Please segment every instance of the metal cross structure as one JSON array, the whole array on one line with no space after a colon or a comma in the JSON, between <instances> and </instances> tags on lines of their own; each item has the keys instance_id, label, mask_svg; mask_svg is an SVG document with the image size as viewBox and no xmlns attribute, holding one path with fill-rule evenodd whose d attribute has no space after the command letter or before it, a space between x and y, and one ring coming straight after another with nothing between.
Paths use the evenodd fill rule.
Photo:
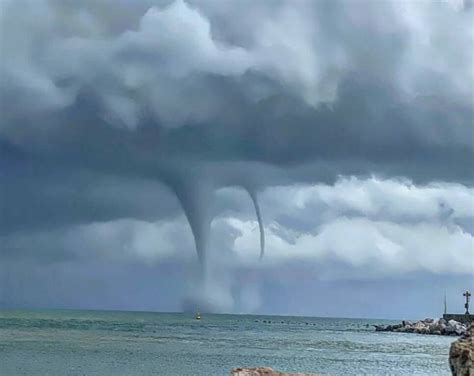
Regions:
<instances>
[{"instance_id":1,"label":"metal cross structure","mask_svg":"<svg viewBox=\"0 0 474 376\"><path fill-rule=\"evenodd\" d=\"M465 314L468 315L469 315L469 302L471 294L469 291L467 291L462 295L464 296L466 300L465 307L466 311Z\"/></svg>"}]
</instances>

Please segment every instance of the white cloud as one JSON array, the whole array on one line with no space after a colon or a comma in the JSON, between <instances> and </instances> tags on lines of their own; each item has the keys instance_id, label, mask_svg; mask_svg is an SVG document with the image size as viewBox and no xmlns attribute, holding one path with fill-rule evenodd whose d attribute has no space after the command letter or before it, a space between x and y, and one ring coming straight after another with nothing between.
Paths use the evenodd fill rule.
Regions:
<instances>
[{"instance_id":1,"label":"white cloud","mask_svg":"<svg viewBox=\"0 0 474 376\"><path fill-rule=\"evenodd\" d=\"M269 268L300 262L311 265L320 278L362 278L417 273L467 274L473 272L474 248L473 234L464 230L456 221L461 218L473 219L474 189L452 184L434 184L419 186L405 181L348 178L339 180L334 186L319 184L270 188L260 194L261 204L266 233L266 253L263 262L259 264L259 229L250 203L242 210L228 212L229 196L236 198L239 206L243 198L238 190L225 190L220 192L216 206L219 213L212 223L209 257L214 276L218 270L238 267ZM152 264L172 259L197 263L192 233L183 214L165 221L150 222L134 219L125 219L79 225L44 232L14 233L4 237L4 244L10 251L27 252L63 253L65 257L94 258L116 260L132 260ZM45 255L36 254L46 259Z\"/></svg>"},{"instance_id":2,"label":"white cloud","mask_svg":"<svg viewBox=\"0 0 474 376\"><path fill-rule=\"evenodd\" d=\"M461 185L433 184L425 186L416 186L408 182L375 179L361 180L353 178L341 180L333 186L322 185L283 187L268 189L262 196L262 210L266 225L266 240L267 250L263 267L301 261L313 265L317 274L326 278L365 278L421 272L455 274L468 274L474 272L474 236L455 223L458 218L473 218L474 191ZM246 218L224 217L220 219L239 231L233 237L233 250L242 264L251 265L256 262L259 235L257 222ZM300 222L306 222L303 230Z\"/></svg>"},{"instance_id":3,"label":"white cloud","mask_svg":"<svg viewBox=\"0 0 474 376\"><path fill-rule=\"evenodd\" d=\"M445 3L416 2L370 3L371 7L353 3L328 5L314 2L284 2L259 5L254 15L251 7L205 2L191 5L183 0L177 0L168 4L153 7L142 1L130 7L130 16L121 20L122 28L113 32L107 29L117 21L107 12L87 12L87 6L68 13L66 4L42 1L23 1L2 3L2 83L6 96L15 96L19 102L16 108L22 114L26 108L33 111L50 110L68 107L81 87L91 87L103 101L104 116L114 124L135 128L144 110L149 110L167 126L178 126L190 120L203 121L213 118L221 109L215 104L220 94L212 89L203 90L201 83L192 91L186 80L194 74L212 74L239 77L250 70L271 78L292 95L301 96L312 105L335 100L339 82L347 73L367 70L386 79L392 78L404 93L429 95L439 93L436 82L442 82L445 91L454 97L470 98L473 80L471 50L474 32L469 11ZM235 32L235 19L250 24L243 30ZM366 40L369 36L373 38L370 49ZM228 34L237 36L233 42ZM246 43L238 43L238 36ZM384 22L389 17L392 23ZM442 80L433 80L434 75Z\"/></svg>"},{"instance_id":4,"label":"white cloud","mask_svg":"<svg viewBox=\"0 0 474 376\"><path fill-rule=\"evenodd\" d=\"M282 205L287 206L286 211L300 210L300 215L306 210L329 208L326 213L316 212L316 216L332 214L355 214L375 218L383 218L398 221L428 220L433 221L472 217L474 212L474 189L459 184L441 183L432 183L428 185L418 186L409 181L385 180L373 177L369 179L352 178L341 178L334 186L330 186L322 184L287 187L277 187L268 189L268 200L275 200L284 196L286 200L280 200ZM307 218L308 213L304 213Z\"/></svg>"},{"instance_id":5,"label":"white cloud","mask_svg":"<svg viewBox=\"0 0 474 376\"><path fill-rule=\"evenodd\" d=\"M296 236L295 242L289 242L275 234L271 227L267 228L267 252L263 267L270 267L303 260L307 265L313 265L316 276L334 279L384 277L409 273L423 272L449 274L468 274L473 272L474 240L472 235L457 228L452 231L440 225L432 224L404 225L393 223L372 221L360 218L354 219L342 218L325 224L318 228L315 233L307 233ZM258 233L254 223L242 222L233 219L232 222L243 234L235 240L234 250L241 262L248 266L253 265L256 261L256 244L258 244Z\"/></svg>"},{"instance_id":6,"label":"white cloud","mask_svg":"<svg viewBox=\"0 0 474 376\"><path fill-rule=\"evenodd\" d=\"M119 262L139 261L148 264L155 264L170 259L195 260L194 243L190 230L184 216L179 216L175 220L161 221L155 223L132 219L123 219L105 222L96 222L80 225L74 225L67 228L57 228L53 230L24 233L14 233L1 238L6 252L18 252L18 258L23 253L29 257L53 261L62 259L76 258L80 260L95 259L100 260L104 259Z\"/></svg>"}]
</instances>

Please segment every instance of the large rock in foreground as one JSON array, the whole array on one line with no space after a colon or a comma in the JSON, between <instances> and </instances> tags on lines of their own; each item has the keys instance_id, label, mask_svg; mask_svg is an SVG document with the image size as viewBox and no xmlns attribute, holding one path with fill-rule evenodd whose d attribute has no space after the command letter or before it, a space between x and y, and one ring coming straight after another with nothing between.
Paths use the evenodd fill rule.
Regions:
<instances>
[{"instance_id":1,"label":"large rock in foreground","mask_svg":"<svg viewBox=\"0 0 474 376\"><path fill-rule=\"evenodd\" d=\"M449 358L449 362L452 373L455 376L474 376L474 324L471 325L464 335L459 339L452 343L450 350Z\"/></svg>"},{"instance_id":2,"label":"large rock in foreground","mask_svg":"<svg viewBox=\"0 0 474 376\"><path fill-rule=\"evenodd\" d=\"M280 372L267 367L259 367L255 368L234 368L231 372L231 376L318 376L317 374L311 373L292 373Z\"/></svg>"}]
</instances>

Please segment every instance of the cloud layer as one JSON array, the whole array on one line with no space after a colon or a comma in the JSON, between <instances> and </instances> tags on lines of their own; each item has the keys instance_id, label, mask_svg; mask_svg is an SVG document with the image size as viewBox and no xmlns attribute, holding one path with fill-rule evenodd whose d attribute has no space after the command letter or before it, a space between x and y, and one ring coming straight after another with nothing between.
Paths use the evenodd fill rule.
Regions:
<instances>
[{"instance_id":1,"label":"cloud layer","mask_svg":"<svg viewBox=\"0 0 474 376\"><path fill-rule=\"evenodd\" d=\"M199 294L220 310L258 309L266 294L237 276L298 269L320 281L398 278L410 275L443 275L461 279L473 272L473 164L473 7L471 1L410 2L218 1L108 1L0 1L1 6L0 125L0 259L17 268L23 263L45 265L60 263L137 263L148 267L164 265L195 265L195 250L202 258L211 255L209 282ZM253 200L262 213L266 238L256 222ZM266 261L255 266L262 242L266 242ZM183 284L179 297L197 293Z\"/></svg>"},{"instance_id":2,"label":"cloud layer","mask_svg":"<svg viewBox=\"0 0 474 376\"><path fill-rule=\"evenodd\" d=\"M284 186L268 189L260 194L261 209L265 216L265 227L268 252L262 262L257 262L259 258L259 229L250 203L243 204L246 198L243 191L229 188L219 191L216 198L209 248L211 259L209 282L204 290L185 289L179 293L183 299L220 311L245 310L251 306L253 312L262 308L261 286L267 273L280 273L280 283L305 283L305 279L324 281L372 281L376 285L387 279L423 275L451 276L468 280L473 275L473 254L474 216L472 210L474 190L461 185L437 184L419 187L406 182L373 178L366 180L352 178L339 180L334 186L322 184L312 185ZM195 263L193 240L186 218L177 210L167 219L151 222L127 219L76 225L58 229L9 235L2 237L4 263L33 262L45 265L59 263L76 263L80 265L94 260L101 263L138 264L148 268L168 263L192 267ZM166 193L161 198L166 201L170 193Z\"/></svg>"}]
</instances>

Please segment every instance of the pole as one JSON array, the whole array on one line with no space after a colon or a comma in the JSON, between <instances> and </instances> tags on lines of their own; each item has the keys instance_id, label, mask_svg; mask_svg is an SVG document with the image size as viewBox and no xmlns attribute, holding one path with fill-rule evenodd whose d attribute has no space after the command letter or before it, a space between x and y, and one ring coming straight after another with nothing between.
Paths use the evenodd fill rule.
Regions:
<instances>
[{"instance_id":1,"label":"pole","mask_svg":"<svg viewBox=\"0 0 474 376\"><path fill-rule=\"evenodd\" d=\"M446 293L445 291L444 298L444 313L446 316L447 312L447 304L446 297Z\"/></svg>"}]
</instances>

